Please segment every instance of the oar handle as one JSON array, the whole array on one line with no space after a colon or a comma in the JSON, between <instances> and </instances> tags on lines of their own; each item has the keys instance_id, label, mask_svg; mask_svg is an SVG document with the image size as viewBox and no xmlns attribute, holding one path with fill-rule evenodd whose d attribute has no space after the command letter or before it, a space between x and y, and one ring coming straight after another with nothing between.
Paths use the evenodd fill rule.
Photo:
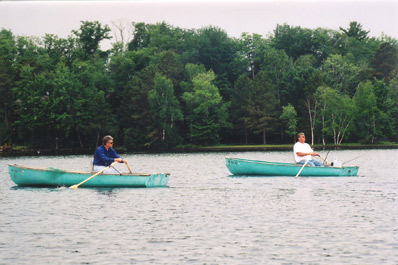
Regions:
<instances>
[{"instance_id":1,"label":"oar handle","mask_svg":"<svg viewBox=\"0 0 398 265\"><path fill-rule=\"evenodd\" d=\"M108 169L119 162L115 162L113 163L109 166L103 169L92 176L83 181L78 184L74 185L68 188L75 189L76 189L81 185L91 179L100 174L104 171Z\"/></svg>"}]
</instances>

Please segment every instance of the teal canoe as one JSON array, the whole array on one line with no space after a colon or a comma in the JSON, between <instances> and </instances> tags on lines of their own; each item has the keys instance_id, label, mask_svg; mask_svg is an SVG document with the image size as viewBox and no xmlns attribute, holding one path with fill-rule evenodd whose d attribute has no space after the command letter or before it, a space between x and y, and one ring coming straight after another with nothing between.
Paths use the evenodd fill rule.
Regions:
<instances>
[{"instance_id":1,"label":"teal canoe","mask_svg":"<svg viewBox=\"0 0 398 265\"><path fill-rule=\"evenodd\" d=\"M271 176L296 176L298 172L299 172L303 165L300 165L292 163L286 163L270 162L254 160L250 160L237 158L232 158L226 157L226 165L228 169L232 174L237 175ZM355 176L358 174L359 167L355 166L341 167L324 166L320 167L313 167L307 166L301 171L300 176L330 176L332 177Z\"/></svg>"},{"instance_id":2,"label":"teal canoe","mask_svg":"<svg viewBox=\"0 0 398 265\"><path fill-rule=\"evenodd\" d=\"M97 172L64 170L49 168L43 168L9 164L8 167L10 176L13 182L19 186L31 186L48 187L71 186L80 183L96 173ZM100 174L78 187L165 187L169 179L169 174L167 173L144 174L140 173L125 173L121 174Z\"/></svg>"}]
</instances>

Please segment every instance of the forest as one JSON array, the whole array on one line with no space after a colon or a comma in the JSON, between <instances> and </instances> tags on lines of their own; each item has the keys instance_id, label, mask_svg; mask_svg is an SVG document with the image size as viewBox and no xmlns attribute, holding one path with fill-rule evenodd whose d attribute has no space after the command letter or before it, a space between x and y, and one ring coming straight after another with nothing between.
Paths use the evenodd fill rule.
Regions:
<instances>
[{"instance_id":1,"label":"forest","mask_svg":"<svg viewBox=\"0 0 398 265\"><path fill-rule=\"evenodd\" d=\"M375 143L379 141L398 141L398 41L388 36L370 37L368 31L355 21L336 29L315 28L311 29L285 24L279 25L267 36L244 33L238 38L232 38L222 29L212 26L195 29L182 29L163 22L154 24L132 23L129 37L120 26L119 38L113 37L111 28L96 21L82 21L79 29L73 29L66 39L49 33L42 37L28 36L15 36L12 31L3 28L0 33L0 142L33 148L64 149L94 148L101 144L102 137L109 134L115 138L116 148L122 146L129 150L153 150L185 146L205 146L221 144L289 144L294 142L294 134L304 131L310 144ZM102 49L102 41L111 41L111 49Z\"/></svg>"}]
</instances>

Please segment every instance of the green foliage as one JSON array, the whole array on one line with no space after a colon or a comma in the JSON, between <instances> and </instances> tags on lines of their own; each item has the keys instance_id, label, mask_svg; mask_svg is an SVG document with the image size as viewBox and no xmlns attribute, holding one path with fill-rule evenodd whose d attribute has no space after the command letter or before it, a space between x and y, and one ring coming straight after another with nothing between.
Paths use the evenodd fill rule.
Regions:
<instances>
[{"instance_id":1,"label":"green foliage","mask_svg":"<svg viewBox=\"0 0 398 265\"><path fill-rule=\"evenodd\" d=\"M376 52L370 64L372 76L380 80L384 80L387 85L389 82L394 76L394 72L395 74L398 70L398 48L388 43L383 43Z\"/></svg>"},{"instance_id":2,"label":"green foliage","mask_svg":"<svg viewBox=\"0 0 398 265\"><path fill-rule=\"evenodd\" d=\"M341 92L352 96L355 92L355 89L359 83L360 79L360 73L361 69L348 61L347 58L342 56L338 54L333 54L324 62L323 72L324 78L327 85L336 89Z\"/></svg>"},{"instance_id":3,"label":"green foliage","mask_svg":"<svg viewBox=\"0 0 398 265\"><path fill-rule=\"evenodd\" d=\"M89 22L91 21L81 21L81 25L79 30L74 30L72 31L78 39L81 46L84 51L84 55L94 55L98 51L99 47L101 41L105 39L110 39L109 32L111 31L108 25L102 26L99 21Z\"/></svg>"},{"instance_id":4,"label":"green foliage","mask_svg":"<svg viewBox=\"0 0 398 265\"><path fill-rule=\"evenodd\" d=\"M366 142L374 143L375 140L380 134L384 125L381 121L384 115L377 107L377 100L376 96L374 92L374 88L371 82L368 81L359 85L356 93L353 99L355 104L356 131L356 133L359 137L361 141Z\"/></svg>"},{"instance_id":5,"label":"green foliage","mask_svg":"<svg viewBox=\"0 0 398 265\"><path fill-rule=\"evenodd\" d=\"M297 117L297 113L293 106L289 103L287 106L283 106L282 109L282 113L280 116L280 118L285 125L286 129L285 128L285 133L293 138L293 142L295 142L295 136L297 133L297 124L298 122Z\"/></svg>"},{"instance_id":6,"label":"green foliage","mask_svg":"<svg viewBox=\"0 0 398 265\"><path fill-rule=\"evenodd\" d=\"M13 102L11 100L11 89L14 85L16 77L16 68L14 63L16 59L17 51L16 47L15 38L11 31L3 30L0 31L0 145L3 141L3 139L8 138L7 140L10 140L10 120L12 119L11 114L13 106Z\"/></svg>"},{"instance_id":7,"label":"green foliage","mask_svg":"<svg viewBox=\"0 0 398 265\"><path fill-rule=\"evenodd\" d=\"M346 35L351 38L354 38L358 40L363 40L367 38L370 31L366 31L362 29L362 25L359 23L355 21L352 22L351 21L348 29L342 29L344 28L340 27L340 30Z\"/></svg>"},{"instance_id":8,"label":"green foliage","mask_svg":"<svg viewBox=\"0 0 398 265\"><path fill-rule=\"evenodd\" d=\"M154 74L154 70L149 67L147 67L136 75L132 77L132 80L128 82L126 89L122 93L122 97L120 103L120 127L122 130L125 137L125 146L129 149L133 149L135 148L142 149L148 142L146 138L155 126L152 121L148 99L148 92L153 86Z\"/></svg>"},{"instance_id":9,"label":"green foliage","mask_svg":"<svg viewBox=\"0 0 398 265\"><path fill-rule=\"evenodd\" d=\"M227 103L223 103L222 98L217 87L213 83L215 76L214 72L210 71L204 73L200 73L194 76L191 81L192 83L192 91L183 93L182 99L191 111L187 115L186 119L189 123L189 129L188 138L191 143L202 145L207 144L216 144L220 142L220 137L219 133L221 128L230 126L227 120L228 118Z\"/></svg>"},{"instance_id":10,"label":"green foliage","mask_svg":"<svg viewBox=\"0 0 398 265\"><path fill-rule=\"evenodd\" d=\"M323 48L322 46L326 43L321 41L322 39L320 36L319 31L313 31L309 29L299 27L295 27L285 24L281 25L277 25L273 35L270 39L271 41L271 46L279 50L284 50L289 57L294 61L300 57L300 56L308 54L316 56L320 56L320 60L324 57L323 52ZM328 35L323 35L324 41L328 41Z\"/></svg>"},{"instance_id":11,"label":"green foliage","mask_svg":"<svg viewBox=\"0 0 398 265\"><path fill-rule=\"evenodd\" d=\"M390 89L390 100L392 104L390 111L390 116L392 120L392 125L391 123L392 130L391 139L396 140L394 141L398 142L398 70L390 81L389 87Z\"/></svg>"},{"instance_id":12,"label":"green foliage","mask_svg":"<svg viewBox=\"0 0 398 265\"><path fill-rule=\"evenodd\" d=\"M322 134L323 140L326 136L324 135L332 137L334 145L341 144L343 140L347 139L350 135L352 129L352 125L354 116L354 104L352 99L348 95L344 94L333 88L320 86L315 95L315 96L318 101L321 108L321 114ZM324 139L323 144L325 145L326 141Z\"/></svg>"},{"instance_id":13,"label":"green foliage","mask_svg":"<svg viewBox=\"0 0 398 265\"><path fill-rule=\"evenodd\" d=\"M180 104L174 94L173 84L171 80L157 73L154 80L154 88L148 92L148 99L150 107L153 121L156 126L154 131L150 133L152 139L151 142L160 141L163 146L174 146L179 144L179 137L177 129L177 122L183 120L183 115L181 109Z\"/></svg>"},{"instance_id":14,"label":"green foliage","mask_svg":"<svg viewBox=\"0 0 398 265\"><path fill-rule=\"evenodd\" d=\"M245 144L248 144L248 129L247 118L249 115L247 112L247 108L249 101L252 85L252 80L244 74L241 74L238 78L235 83L234 88L232 92L231 99L231 107L230 112L232 123L233 129L235 129L238 134L245 134Z\"/></svg>"},{"instance_id":15,"label":"green foliage","mask_svg":"<svg viewBox=\"0 0 398 265\"><path fill-rule=\"evenodd\" d=\"M248 115L245 119L245 123L247 124L247 128L251 129L255 134L262 133L263 137L263 144L266 144L266 134L275 132L277 125L277 120L279 116L278 108L279 104L279 100L277 99L277 95L275 90L270 83L265 73L261 72L255 77L249 96L246 108L246 112Z\"/></svg>"},{"instance_id":16,"label":"green foliage","mask_svg":"<svg viewBox=\"0 0 398 265\"><path fill-rule=\"evenodd\" d=\"M131 42L126 45L116 42L108 52L101 49L101 43L109 38L110 28L97 22L82 21L80 28L64 39L47 33L43 38L16 36L4 29L0 32L0 140L41 148L95 147L103 135L112 134L129 150L170 147L181 145L202 145L243 142L282 143L290 142L296 131L311 132L312 141L333 142L338 145L347 140L369 142L382 138L398 140L398 56L396 39L383 35L379 38L370 38L360 23L352 22L347 29L333 30L320 28L310 29L287 25L277 25L271 36L243 33L240 38L230 38L224 30L211 26L198 29L182 29L163 22L154 24L133 23L134 30Z\"/></svg>"}]
</instances>

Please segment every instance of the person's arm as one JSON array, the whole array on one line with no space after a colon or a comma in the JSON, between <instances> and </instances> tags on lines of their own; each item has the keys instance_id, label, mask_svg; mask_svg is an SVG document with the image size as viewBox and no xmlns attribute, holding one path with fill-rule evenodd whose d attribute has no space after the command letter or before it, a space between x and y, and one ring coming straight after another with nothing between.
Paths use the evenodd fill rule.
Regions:
<instances>
[{"instance_id":1,"label":"person's arm","mask_svg":"<svg viewBox=\"0 0 398 265\"><path fill-rule=\"evenodd\" d=\"M105 155L105 149L103 148L98 148L96 152L96 155L99 160L101 160L102 163L106 165L109 165L115 161L116 160L112 157L109 157Z\"/></svg>"},{"instance_id":2,"label":"person's arm","mask_svg":"<svg viewBox=\"0 0 398 265\"><path fill-rule=\"evenodd\" d=\"M109 150L111 151L112 157L114 157L114 160L113 161L121 163L123 163L127 164L127 161L122 158L118 155L114 149Z\"/></svg>"},{"instance_id":3,"label":"person's arm","mask_svg":"<svg viewBox=\"0 0 398 265\"><path fill-rule=\"evenodd\" d=\"M311 152L307 153L303 152L297 152L296 154L299 156L305 156L309 155L314 156L320 156L320 154L316 152Z\"/></svg>"}]
</instances>

